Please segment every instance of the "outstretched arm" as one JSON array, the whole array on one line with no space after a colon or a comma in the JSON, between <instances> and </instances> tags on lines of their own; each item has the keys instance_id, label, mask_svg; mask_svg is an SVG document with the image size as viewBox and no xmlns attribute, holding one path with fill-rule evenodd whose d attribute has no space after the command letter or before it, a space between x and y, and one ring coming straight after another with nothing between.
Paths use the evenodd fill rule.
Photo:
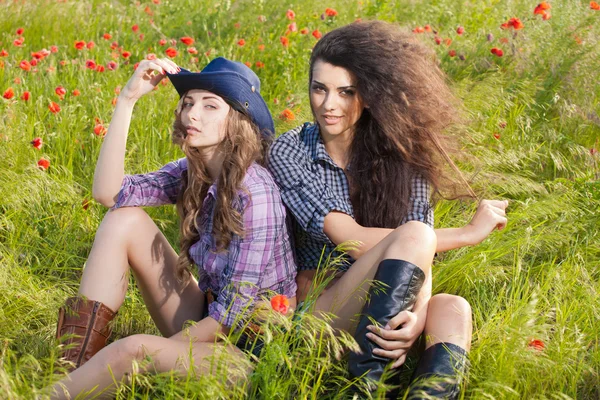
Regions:
<instances>
[{"instance_id":1,"label":"outstretched arm","mask_svg":"<svg viewBox=\"0 0 600 400\"><path fill-rule=\"evenodd\" d=\"M505 211L508 204L508 200L481 200L475 214L469 224L459 228L447 228L435 229L438 241L436 251L442 252L466 246L476 245L484 240L495 229L501 230L508 224ZM363 243L356 249L348 253L356 260L374 246L392 231L392 229L380 228L369 228L361 226L349 215L339 212L331 212L324 219L324 232L334 244L339 244L350 240L359 241Z\"/></svg>"},{"instance_id":2,"label":"outstretched arm","mask_svg":"<svg viewBox=\"0 0 600 400\"><path fill-rule=\"evenodd\" d=\"M134 106L138 99L145 94L150 92L165 76L165 70L174 73L178 68L176 64L166 59L159 59L151 61L147 60L142 61L119 95L114 114L101 148L95 171L92 193L95 200L108 207L112 207L115 203L124 177L124 161L127 137Z\"/></svg>"}]
</instances>

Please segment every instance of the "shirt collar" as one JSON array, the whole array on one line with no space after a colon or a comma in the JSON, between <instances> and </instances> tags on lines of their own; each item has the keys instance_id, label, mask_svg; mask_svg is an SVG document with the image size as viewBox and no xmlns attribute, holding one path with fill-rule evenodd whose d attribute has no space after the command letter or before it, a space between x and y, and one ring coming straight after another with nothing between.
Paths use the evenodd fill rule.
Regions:
<instances>
[{"instance_id":1,"label":"shirt collar","mask_svg":"<svg viewBox=\"0 0 600 400\"><path fill-rule=\"evenodd\" d=\"M308 142L313 160L318 161L324 161L335 167L339 168L332 159L326 150L317 124L311 124L306 127L307 131L306 132L309 136L309 140Z\"/></svg>"}]
</instances>

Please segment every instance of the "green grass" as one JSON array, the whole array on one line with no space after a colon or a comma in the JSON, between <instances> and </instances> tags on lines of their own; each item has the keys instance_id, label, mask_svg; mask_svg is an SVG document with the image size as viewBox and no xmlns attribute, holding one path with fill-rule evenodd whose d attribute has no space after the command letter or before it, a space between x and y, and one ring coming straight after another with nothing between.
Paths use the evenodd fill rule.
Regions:
<instances>
[{"instance_id":1,"label":"green grass","mask_svg":"<svg viewBox=\"0 0 600 400\"><path fill-rule=\"evenodd\" d=\"M275 118L278 133L311 119L307 96L308 58L316 40L310 33L317 28L322 33L360 18L389 20L409 30L429 23L442 39L452 38L450 46L434 44L433 33L415 34L436 51L451 84L464 103L465 124L452 129L467 154L457 160L480 197L510 198L509 226L477 246L441 254L434 268L434 291L461 295L471 303L475 317L471 365L464 399L600 399L600 228L600 80L598 76L600 12L591 10L587 1L552 1L551 20L532 15L536 2L491 0L468 3L449 0L422 2L373 0L288 3L271 0L213 2L184 0L148 2L79 0L66 2L0 0L0 47L10 54L0 58L0 94L12 86L16 96L11 100L0 98L0 393L0 399L33 398L65 372L56 366L58 347L53 338L58 308L66 297L76 292L82 268L105 208L93 202L84 210L82 202L91 198L92 175L102 139L93 133L96 118L110 123L115 88L124 85L132 71L132 65L150 53L165 54L159 40L193 36L199 55L189 55L180 41L174 46L180 54L173 60L185 67L198 71L212 57L223 56L251 63L262 81L262 92ZM236 388L225 384L226 370L211 376L135 376L132 383L121 387L118 398L337 398L347 396L349 381L337 353L352 340L332 337L325 322L308 317L292 325L288 333L273 337L249 382ZM132 173L150 171L181 155L169 142L169 132L177 97L171 86L160 86L137 104L130 131L125 168ZM136 289L130 289L115 326L115 339L134 333L157 333ZM475 203L441 201L436 208L436 227L464 225L474 210ZM148 210L172 243L177 244L177 218L172 207ZM113 40L132 54L129 60L116 53L117 71L96 72L85 68L87 58L105 66L111 59ZM32 59L31 53L55 45L59 48L38 64L36 73L20 70L19 62ZM279 42L290 22L285 16L287 9L295 10L298 30L308 28L310 34L290 33L288 49ZM526 27L518 32L500 30L500 24L512 17L520 17ZM296 114L296 121L281 121L276 117L287 107ZM94 49L75 50L75 40L95 41ZM545 349L539 352L527 346L532 338L544 340ZM19 27L25 28L23 47L12 45ZM325 7L338 9L338 17L321 20ZM42 155L52 163L46 172L35 165ZM60 85L68 90L64 100L59 100L53 89ZM47 109L52 100L60 104L61 110L56 116ZM37 136L45 141L41 151L28 143ZM501 59L490 53L492 46L504 49ZM28 103L19 99L25 90L32 92ZM466 27L463 36L456 33L457 25ZM114 37L108 41L101 37L106 32Z\"/></svg>"}]
</instances>

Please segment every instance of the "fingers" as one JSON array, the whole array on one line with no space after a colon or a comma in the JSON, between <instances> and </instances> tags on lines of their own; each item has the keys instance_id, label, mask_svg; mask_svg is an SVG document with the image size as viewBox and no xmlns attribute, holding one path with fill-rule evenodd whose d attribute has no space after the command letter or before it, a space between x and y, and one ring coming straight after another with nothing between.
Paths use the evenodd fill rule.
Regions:
<instances>
[{"instance_id":1,"label":"fingers","mask_svg":"<svg viewBox=\"0 0 600 400\"><path fill-rule=\"evenodd\" d=\"M388 358L392 360L398 360L402 357L405 358L408 350L408 348L398 349L389 351L380 349L374 349L373 352L375 354L382 357Z\"/></svg>"},{"instance_id":2,"label":"fingers","mask_svg":"<svg viewBox=\"0 0 600 400\"><path fill-rule=\"evenodd\" d=\"M504 210L508 207L510 201L506 200L493 200L485 199L480 202L480 206L490 205L497 208Z\"/></svg>"},{"instance_id":3,"label":"fingers","mask_svg":"<svg viewBox=\"0 0 600 400\"><path fill-rule=\"evenodd\" d=\"M392 366L394 369L399 367L403 365L406 360L407 354L405 353L396 360Z\"/></svg>"},{"instance_id":4,"label":"fingers","mask_svg":"<svg viewBox=\"0 0 600 400\"><path fill-rule=\"evenodd\" d=\"M390 320L389 321L385 329L392 329L392 330L396 329L402 325L410 323L414 323L416 320L416 316L413 312L407 311L402 311Z\"/></svg>"}]
</instances>

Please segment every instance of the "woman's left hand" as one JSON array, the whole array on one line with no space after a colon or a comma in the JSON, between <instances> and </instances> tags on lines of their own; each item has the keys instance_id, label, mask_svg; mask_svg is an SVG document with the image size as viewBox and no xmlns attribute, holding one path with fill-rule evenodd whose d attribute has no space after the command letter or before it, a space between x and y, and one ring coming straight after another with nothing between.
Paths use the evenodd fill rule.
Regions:
<instances>
[{"instance_id":1,"label":"woman's left hand","mask_svg":"<svg viewBox=\"0 0 600 400\"><path fill-rule=\"evenodd\" d=\"M410 311L402 311L388 322L385 327L379 328L372 325L368 326L370 333L366 333L368 338L380 347L373 350L373 354L395 360L391 368L398 368L405 362L408 351L423 331L423 326L419 322L415 313Z\"/></svg>"}]
</instances>

